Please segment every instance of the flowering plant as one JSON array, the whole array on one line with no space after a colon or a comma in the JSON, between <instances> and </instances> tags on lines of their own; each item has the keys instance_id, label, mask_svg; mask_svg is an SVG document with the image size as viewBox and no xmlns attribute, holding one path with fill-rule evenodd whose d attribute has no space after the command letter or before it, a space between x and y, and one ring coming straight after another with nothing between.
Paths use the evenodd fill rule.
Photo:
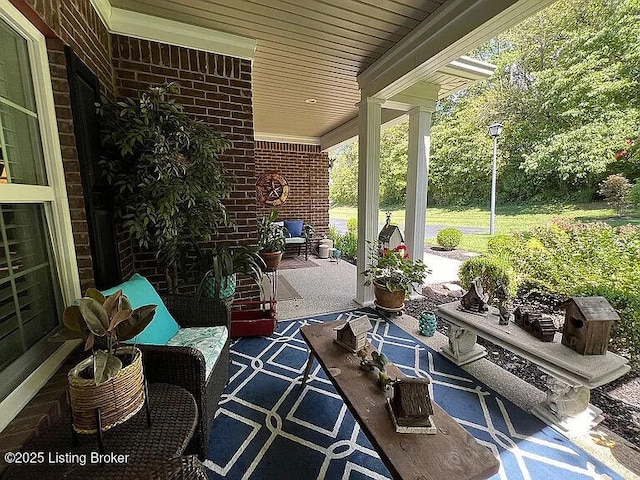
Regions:
<instances>
[{"instance_id":1,"label":"flowering plant","mask_svg":"<svg viewBox=\"0 0 640 480\"><path fill-rule=\"evenodd\" d=\"M386 248L382 249L376 244L369 242L369 257L368 268L361 273L367 278L365 285L370 285L374 283L387 288L390 292L404 290L408 295L412 290L417 292L416 285L422 284L426 277L431 271L420 259L414 260L410 259L407 250L406 246L402 244L391 250Z\"/></svg>"}]
</instances>

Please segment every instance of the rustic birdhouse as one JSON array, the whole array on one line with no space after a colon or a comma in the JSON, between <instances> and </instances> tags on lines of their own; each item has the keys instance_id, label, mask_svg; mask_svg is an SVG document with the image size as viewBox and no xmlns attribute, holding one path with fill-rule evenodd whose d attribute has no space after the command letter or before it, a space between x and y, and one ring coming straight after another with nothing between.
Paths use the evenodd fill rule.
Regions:
<instances>
[{"instance_id":1,"label":"rustic birdhouse","mask_svg":"<svg viewBox=\"0 0 640 480\"><path fill-rule=\"evenodd\" d=\"M480 277L476 277L473 281L469 291L462 296L460 300L461 309L476 313L483 313L488 311L488 296L484 291L482 286Z\"/></svg>"},{"instance_id":2,"label":"rustic birdhouse","mask_svg":"<svg viewBox=\"0 0 640 480\"><path fill-rule=\"evenodd\" d=\"M619 316L604 297L572 297L558 306L566 310L562 339L562 344L584 355L606 355L612 325L615 320L619 320Z\"/></svg>"},{"instance_id":3,"label":"rustic birdhouse","mask_svg":"<svg viewBox=\"0 0 640 480\"><path fill-rule=\"evenodd\" d=\"M556 331L556 327L552 319L543 317L540 313L532 312L522 307L518 307L514 312L514 320L516 324L537 338L544 342L553 342Z\"/></svg>"},{"instance_id":4,"label":"rustic birdhouse","mask_svg":"<svg viewBox=\"0 0 640 480\"><path fill-rule=\"evenodd\" d=\"M371 328L371 324L367 315L363 315L363 316L349 320L343 325L336 328L336 342L348 350L354 353L366 346L367 339L366 337L367 333Z\"/></svg>"},{"instance_id":5,"label":"rustic birdhouse","mask_svg":"<svg viewBox=\"0 0 640 480\"><path fill-rule=\"evenodd\" d=\"M393 397L388 401L389 409L397 433L421 433L436 434L436 429L431 418L433 414L433 407L429 392L429 380L424 378L404 378L393 383Z\"/></svg>"},{"instance_id":6,"label":"rustic birdhouse","mask_svg":"<svg viewBox=\"0 0 640 480\"><path fill-rule=\"evenodd\" d=\"M384 226L379 234L378 239L380 246L380 248L385 249L393 250L404 242L403 237L400 230L397 225L391 225L391 212L387 212L386 217L386 222Z\"/></svg>"}]
</instances>

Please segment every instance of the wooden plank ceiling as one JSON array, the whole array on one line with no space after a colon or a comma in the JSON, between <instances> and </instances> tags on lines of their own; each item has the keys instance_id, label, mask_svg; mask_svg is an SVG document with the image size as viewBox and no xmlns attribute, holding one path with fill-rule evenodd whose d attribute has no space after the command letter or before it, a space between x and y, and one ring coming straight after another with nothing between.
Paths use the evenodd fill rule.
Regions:
<instances>
[{"instance_id":1,"label":"wooden plank ceiling","mask_svg":"<svg viewBox=\"0 0 640 480\"><path fill-rule=\"evenodd\" d=\"M319 137L347 121L357 113L355 105L360 99L356 77L421 22L448 0L161 0L111 0L112 6L256 39L257 43L254 62L253 83L255 131L259 134L305 137Z\"/></svg>"}]
</instances>

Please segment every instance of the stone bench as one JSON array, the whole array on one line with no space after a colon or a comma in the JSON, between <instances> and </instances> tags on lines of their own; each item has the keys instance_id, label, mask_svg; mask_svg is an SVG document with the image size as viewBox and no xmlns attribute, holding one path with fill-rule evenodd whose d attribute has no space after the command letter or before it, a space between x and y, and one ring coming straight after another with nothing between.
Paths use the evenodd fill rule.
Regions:
<instances>
[{"instance_id":1,"label":"stone bench","mask_svg":"<svg viewBox=\"0 0 640 480\"><path fill-rule=\"evenodd\" d=\"M487 355L486 349L476 343L477 335L534 363L543 373L547 374L547 396L546 401L532 409L532 413L550 424L566 429L570 428L572 418L579 417L582 422L587 418L592 425L602 420L600 409L589 404L590 390L615 380L629 371L628 360L609 351L604 355L590 355L584 356L561 344L561 333L556 333L553 342L542 342L511 321L508 325L498 325L499 318L497 309L490 307L488 314L478 314L460 310L458 301L437 306L437 315L449 324L449 344L441 349L441 353L459 366L469 363Z\"/></svg>"}]
</instances>

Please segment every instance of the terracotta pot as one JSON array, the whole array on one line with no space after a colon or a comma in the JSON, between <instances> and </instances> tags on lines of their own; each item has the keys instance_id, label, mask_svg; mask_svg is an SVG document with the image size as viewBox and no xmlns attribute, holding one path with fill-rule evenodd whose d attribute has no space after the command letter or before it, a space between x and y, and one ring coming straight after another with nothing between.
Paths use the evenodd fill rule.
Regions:
<instances>
[{"instance_id":1,"label":"terracotta pot","mask_svg":"<svg viewBox=\"0 0 640 480\"><path fill-rule=\"evenodd\" d=\"M122 359L123 355L134 355L133 361L125 367L116 375L103 383L96 385L93 378L83 378L80 373L88 369L93 372L93 356L86 359L76 365L68 374L70 401L73 418L73 428L79 433L97 433L96 409L100 407L101 415L102 430L105 431L127 420L137 413L143 406L145 401L142 356L141 352L138 348L130 347L123 347L118 350L118 356Z\"/></svg>"},{"instance_id":2,"label":"terracotta pot","mask_svg":"<svg viewBox=\"0 0 640 480\"><path fill-rule=\"evenodd\" d=\"M378 305L391 309L399 309L403 307L406 294L405 290L389 291L384 284L378 283L374 281L373 283L374 289L374 294Z\"/></svg>"},{"instance_id":3,"label":"terracotta pot","mask_svg":"<svg viewBox=\"0 0 640 480\"><path fill-rule=\"evenodd\" d=\"M282 254L281 250L278 252L260 252L260 255L263 259L266 265L267 269L272 271L276 270L281 260Z\"/></svg>"}]
</instances>

